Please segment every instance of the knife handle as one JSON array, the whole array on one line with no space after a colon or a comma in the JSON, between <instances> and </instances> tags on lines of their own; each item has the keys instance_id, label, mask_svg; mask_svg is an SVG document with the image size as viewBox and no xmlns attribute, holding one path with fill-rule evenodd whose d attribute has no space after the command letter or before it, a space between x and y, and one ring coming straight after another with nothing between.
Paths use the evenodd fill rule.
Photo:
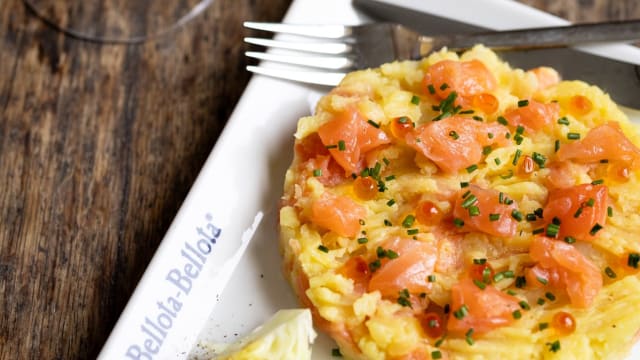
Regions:
<instances>
[{"instance_id":1,"label":"knife handle","mask_svg":"<svg viewBox=\"0 0 640 360\"><path fill-rule=\"evenodd\" d=\"M432 42L432 48L436 49L446 46L451 50L460 50L469 48L478 43L497 50L510 50L561 47L582 44L611 41L625 41L640 40L640 20L627 20L596 23L587 23L565 26L525 29L494 32L486 32L471 34L463 34L428 36L421 37L422 42Z\"/></svg>"}]
</instances>

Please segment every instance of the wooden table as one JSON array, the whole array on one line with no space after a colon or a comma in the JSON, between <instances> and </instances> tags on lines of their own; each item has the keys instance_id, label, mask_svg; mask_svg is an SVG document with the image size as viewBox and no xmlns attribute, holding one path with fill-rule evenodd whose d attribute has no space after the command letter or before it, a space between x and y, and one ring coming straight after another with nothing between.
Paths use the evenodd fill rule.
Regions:
<instances>
[{"instance_id":1,"label":"wooden table","mask_svg":"<svg viewBox=\"0 0 640 360\"><path fill-rule=\"evenodd\" d=\"M73 39L49 27L27 10L20 0L0 0L0 287L2 294L0 301L0 359L86 359L97 355L192 184L250 77L244 70L241 21L248 19L278 21L286 10L289 0L216 0L205 13L179 31L161 39L138 45L102 45ZM521 0L575 21L640 18L640 6L636 0Z\"/></svg>"}]
</instances>

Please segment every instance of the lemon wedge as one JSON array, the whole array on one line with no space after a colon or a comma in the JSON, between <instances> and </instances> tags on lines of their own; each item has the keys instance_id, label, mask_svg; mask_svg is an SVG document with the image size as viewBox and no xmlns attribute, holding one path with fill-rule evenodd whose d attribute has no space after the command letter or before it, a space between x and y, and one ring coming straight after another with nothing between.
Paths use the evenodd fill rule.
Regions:
<instances>
[{"instance_id":1,"label":"lemon wedge","mask_svg":"<svg viewBox=\"0 0 640 360\"><path fill-rule=\"evenodd\" d=\"M313 328L311 314L308 309L290 309L277 311L267 322L255 329L247 336L225 347L214 359L224 360L301 359L311 359L311 346L317 335Z\"/></svg>"}]
</instances>

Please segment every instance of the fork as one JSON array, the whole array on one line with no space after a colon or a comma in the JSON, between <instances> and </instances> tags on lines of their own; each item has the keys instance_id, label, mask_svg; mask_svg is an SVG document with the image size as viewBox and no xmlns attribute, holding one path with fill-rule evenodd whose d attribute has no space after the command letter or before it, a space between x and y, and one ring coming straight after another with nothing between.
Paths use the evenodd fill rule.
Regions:
<instances>
[{"instance_id":1,"label":"fork","mask_svg":"<svg viewBox=\"0 0 640 360\"><path fill-rule=\"evenodd\" d=\"M296 66L295 67L247 66L247 71L278 78L306 83L330 86L336 86L348 72L355 70L376 67L395 60L419 59L443 47L453 51L462 51L470 48L476 44L482 44L495 50L519 50L549 47L558 47L607 41L628 41L640 39L640 20L629 20L598 23L589 23L566 26L468 34L438 35L429 36L420 34L402 25L391 23L372 23L351 26L343 25L311 25L255 22L245 22L244 26L249 29L258 30L296 37L283 40L281 36L277 40L264 38L247 37L243 40L247 43L268 48L268 52L246 51L245 56L264 61Z\"/></svg>"}]
</instances>

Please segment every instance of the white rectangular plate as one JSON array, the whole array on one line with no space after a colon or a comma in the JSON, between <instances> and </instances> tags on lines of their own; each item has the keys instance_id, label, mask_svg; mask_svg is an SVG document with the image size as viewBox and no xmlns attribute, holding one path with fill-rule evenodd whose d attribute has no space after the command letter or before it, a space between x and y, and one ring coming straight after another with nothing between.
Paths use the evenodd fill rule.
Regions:
<instances>
[{"instance_id":1,"label":"white rectangular plate","mask_svg":"<svg viewBox=\"0 0 640 360\"><path fill-rule=\"evenodd\" d=\"M293 136L298 118L309 114L314 103L324 90L255 75L249 84L217 143L103 349L100 359L167 359L202 358L210 344L232 341L254 329L279 309L297 307L297 303L282 274L278 247L277 216L284 175L292 158ZM561 24L562 20L513 2L498 0L452 0L445 2L398 0L398 4L420 11L428 12L491 28L499 24L500 29ZM317 23L354 24L364 21L347 0L294 0L285 19L289 23ZM590 47L589 51L621 59L640 58L637 49L624 45L608 45L603 47ZM331 359L332 341L321 335L314 346L314 359ZM635 347L632 358L640 357L640 349ZM635 120L640 121L638 113L628 112Z\"/></svg>"}]
</instances>

